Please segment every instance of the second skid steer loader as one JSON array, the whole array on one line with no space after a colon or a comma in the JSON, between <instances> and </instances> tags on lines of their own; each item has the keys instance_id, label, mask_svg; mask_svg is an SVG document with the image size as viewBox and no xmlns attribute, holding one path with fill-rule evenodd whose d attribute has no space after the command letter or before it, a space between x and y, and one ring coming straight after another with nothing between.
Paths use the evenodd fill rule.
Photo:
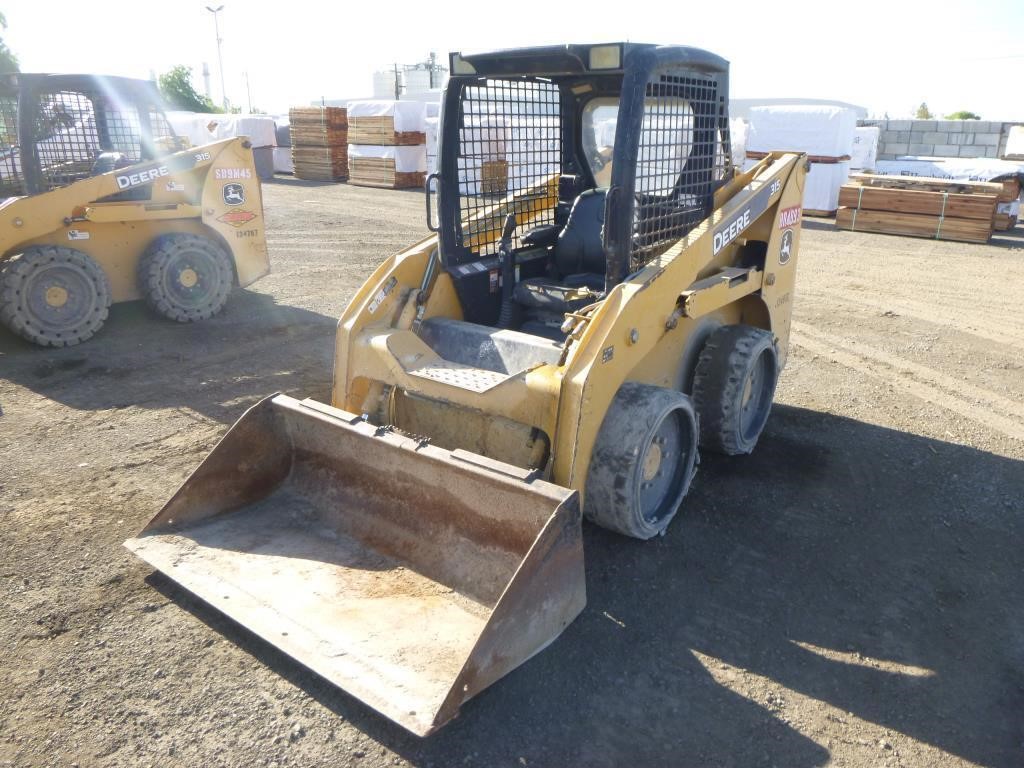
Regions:
<instances>
[{"instance_id":1,"label":"second skid steer loader","mask_svg":"<svg viewBox=\"0 0 1024 768\"><path fill-rule=\"evenodd\" d=\"M751 452L765 424L787 349L807 157L776 152L742 175L729 166L727 62L693 48L614 43L452 55L441 128L440 173L428 180L428 222L436 234L384 262L354 296L339 322L332 405L280 396L266 399L245 414L157 516L127 546L165 574L307 666L417 734L429 734L454 716L465 701L547 646L585 606L581 518L639 539L664 533L688 490L701 448L733 455ZM437 182L437 227L432 224L430 190Z\"/></svg>"},{"instance_id":2,"label":"second skid steer loader","mask_svg":"<svg viewBox=\"0 0 1024 768\"><path fill-rule=\"evenodd\" d=\"M269 272L261 193L250 143L241 136L189 149L174 134L163 111L155 84L130 78L59 74L17 74L0 77L0 192L7 198L0 201L0 324L37 345L63 347L86 341L102 327L112 303L142 298L159 315L182 323L205 319L221 311L233 286L246 286Z\"/></svg>"}]
</instances>

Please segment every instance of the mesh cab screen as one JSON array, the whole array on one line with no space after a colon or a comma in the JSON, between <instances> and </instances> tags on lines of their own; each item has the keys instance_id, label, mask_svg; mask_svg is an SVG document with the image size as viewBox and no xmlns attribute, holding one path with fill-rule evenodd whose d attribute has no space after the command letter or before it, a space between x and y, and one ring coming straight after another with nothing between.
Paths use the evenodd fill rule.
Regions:
<instances>
[{"instance_id":1,"label":"mesh cab screen","mask_svg":"<svg viewBox=\"0 0 1024 768\"><path fill-rule=\"evenodd\" d=\"M74 91L61 91L41 94L36 127L36 147L44 189L53 189L90 176L100 155L105 152L117 153L122 156L117 165L126 165L139 162L142 158L142 133L138 112L134 105L120 103L100 95Z\"/></svg>"},{"instance_id":2,"label":"mesh cab screen","mask_svg":"<svg viewBox=\"0 0 1024 768\"><path fill-rule=\"evenodd\" d=\"M493 255L498 252L500 233L508 212L516 215L517 224L513 245L518 246L520 234L536 226L553 223L562 155L562 122L559 87L553 83L524 79L489 79L465 87L462 93L457 159L459 214L459 244L478 257Z\"/></svg>"},{"instance_id":3,"label":"mesh cab screen","mask_svg":"<svg viewBox=\"0 0 1024 768\"><path fill-rule=\"evenodd\" d=\"M21 165L20 150L18 138L18 101L16 95L1 95L0 100L0 198L25 194Z\"/></svg>"},{"instance_id":4,"label":"mesh cab screen","mask_svg":"<svg viewBox=\"0 0 1024 768\"><path fill-rule=\"evenodd\" d=\"M728 142L724 98L719 97L717 79L688 71L659 71L647 82L643 118L637 156L631 259L633 268L638 268L683 236L710 214L715 183L725 177L727 159L723 149Z\"/></svg>"}]
</instances>

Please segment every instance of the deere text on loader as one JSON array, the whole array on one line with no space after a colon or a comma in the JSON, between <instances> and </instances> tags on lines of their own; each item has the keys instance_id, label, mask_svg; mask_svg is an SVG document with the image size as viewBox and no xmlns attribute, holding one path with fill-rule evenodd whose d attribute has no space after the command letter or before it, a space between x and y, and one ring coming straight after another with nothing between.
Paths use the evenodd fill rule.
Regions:
<instances>
[{"instance_id":1,"label":"deere text on loader","mask_svg":"<svg viewBox=\"0 0 1024 768\"><path fill-rule=\"evenodd\" d=\"M731 454L750 453L764 427L787 348L806 156L774 152L746 174L729 163L727 62L696 48L606 43L451 56L441 129L439 174L428 180L428 223L436 234L384 262L355 295L339 321L332 405L275 395L247 412L129 548L176 581L316 672L417 734L429 734L456 714L461 704L552 642L585 606L581 518L642 540L663 533L688 492L699 448ZM429 191L436 182L438 214L434 227Z\"/></svg>"},{"instance_id":2,"label":"deere text on loader","mask_svg":"<svg viewBox=\"0 0 1024 768\"><path fill-rule=\"evenodd\" d=\"M14 333L42 346L69 346L88 339L101 328L111 303L143 298L159 315L182 322L206 319L221 310L233 285L247 286L269 271L261 193L249 142L239 137L188 149L173 135L154 83L117 77L18 74L0 80L0 192L7 197L0 204L0 321Z\"/></svg>"}]
</instances>

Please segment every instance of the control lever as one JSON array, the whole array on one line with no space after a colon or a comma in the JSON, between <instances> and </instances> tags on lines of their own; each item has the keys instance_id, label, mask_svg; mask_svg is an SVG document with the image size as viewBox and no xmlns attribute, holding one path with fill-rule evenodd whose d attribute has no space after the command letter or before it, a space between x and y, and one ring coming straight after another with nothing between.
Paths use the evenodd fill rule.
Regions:
<instances>
[{"instance_id":1,"label":"control lever","mask_svg":"<svg viewBox=\"0 0 1024 768\"><path fill-rule=\"evenodd\" d=\"M499 328L509 329L513 327L515 320L515 304L513 298L513 293L515 285L515 259L512 247L512 239L516 224L516 219L514 213L509 213L506 217L499 246L499 257L502 281L502 297L498 323Z\"/></svg>"}]
</instances>

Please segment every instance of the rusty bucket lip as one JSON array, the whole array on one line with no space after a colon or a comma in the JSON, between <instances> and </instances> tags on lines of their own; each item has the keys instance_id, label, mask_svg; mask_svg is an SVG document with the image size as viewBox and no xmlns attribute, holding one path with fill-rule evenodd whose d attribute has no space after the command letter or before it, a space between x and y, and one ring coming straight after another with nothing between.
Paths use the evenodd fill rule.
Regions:
<instances>
[{"instance_id":1,"label":"rusty bucket lip","mask_svg":"<svg viewBox=\"0 0 1024 768\"><path fill-rule=\"evenodd\" d=\"M358 416L312 400L301 401L278 393L256 403L232 426L210 454L138 535L126 541L124 546L201 601L214 608L321 677L418 736L428 736L458 714L461 704L548 646L586 605L579 493L538 478L537 473L463 451L450 451L372 426ZM381 439L397 449L413 451L420 460L439 463L439 478L446 470L484 476L516 493L525 492L551 502L551 512L544 517L543 502L539 500L542 524L496 600L487 610L462 664L441 698L422 698L430 712L415 713L389 701L387 679L372 675L372 659L363 663L356 654L347 667L317 653L317 644L330 634L319 635L312 630L289 630L288 643L269 628L294 619L277 611L273 604L218 576L215 566L205 570L201 561L191 574L176 566L182 559L175 553L174 540L189 539L188 530L202 524L205 517L177 522L167 520L166 512L176 500L186 498L186 488L221 448L227 456L239 449L228 441L246 438L244 423L250 416L272 426L280 408L333 427L355 438ZM523 606L547 601L551 592L553 605L544 609L542 618L522 618ZM506 638L502 634L521 623L526 628L522 637ZM222 513L235 514L251 504L246 502ZM361 675L339 673L338 668L365 672ZM291 465L278 486L288 482ZM415 689L404 700L415 697Z\"/></svg>"}]
</instances>

